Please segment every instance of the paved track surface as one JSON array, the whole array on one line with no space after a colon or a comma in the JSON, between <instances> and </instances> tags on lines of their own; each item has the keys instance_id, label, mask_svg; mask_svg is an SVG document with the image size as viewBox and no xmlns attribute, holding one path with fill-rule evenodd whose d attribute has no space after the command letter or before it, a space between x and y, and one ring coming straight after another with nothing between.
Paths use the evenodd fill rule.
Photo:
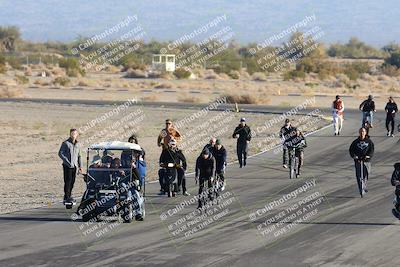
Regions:
<instances>
[{"instance_id":1,"label":"paved track surface","mask_svg":"<svg viewBox=\"0 0 400 267\"><path fill-rule=\"evenodd\" d=\"M371 133L376 149L369 184L369 192L362 200L359 196L354 175L353 163L348 154L348 147L355 138L359 124L359 112L347 112L344 131L340 137L333 136L331 126L307 137L306 159L301 178L289 180L288 170L281 168L281 155L272 151L250 158L245 168L239 169L237 164L230 165L227 172L228 185L219 203L210 207L207 213L197 214L194 196L197 190L192 176L187 177L192 196L171 198L157 196L158 184L149 184L146 189L146 221L127 224L120 224L116 221L87 224L79 220L71 220L72 213L59 204L49 207L23 211L0 216L0 266L305 266L397 266L399 221L391 214L393 194L394 190L389 181L393 164L398 158L398 138L385 137L383 116L378 114L375 118L375 127ZM278 202L273 209L267 211L265 207Z\"/></svg>"}]
</instances>

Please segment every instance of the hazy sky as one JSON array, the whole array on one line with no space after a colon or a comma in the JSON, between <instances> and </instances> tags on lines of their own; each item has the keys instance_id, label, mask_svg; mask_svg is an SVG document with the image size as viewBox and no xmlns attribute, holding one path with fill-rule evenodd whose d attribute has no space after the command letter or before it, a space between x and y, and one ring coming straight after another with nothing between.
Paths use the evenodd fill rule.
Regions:
<instances>
[{"instance_id":1,"label":"hazy sky","mask_svg":"<svg viewBox=\"0 0 400 267\"><path fill-rule=\"evenodd\" d=\"M338 41L345 42L351 37L355 36L370 44L381 46L391 41L400 42L400 5L399 0L385 0L381 1L363 0L274 0L225 0L154 0L148 1L120 0L116 1L106 0L6 0L0 0L0 25L18 25L22 32L23 38L35 41L55 40L66 41L73 40L79 36L91 36L111 27L129 15L138 15L138 21L142 26L147 34L147 39L168 40L173 40L200 27L217 16L227 14L227 21L223 24L230 26L235 34L235 39L242 43L253 42L259 42L301 20L308 15L316 14L316 20L313 24L321 27L325 34L322 40L329 43Z\"/></svg>"}]
</instances>

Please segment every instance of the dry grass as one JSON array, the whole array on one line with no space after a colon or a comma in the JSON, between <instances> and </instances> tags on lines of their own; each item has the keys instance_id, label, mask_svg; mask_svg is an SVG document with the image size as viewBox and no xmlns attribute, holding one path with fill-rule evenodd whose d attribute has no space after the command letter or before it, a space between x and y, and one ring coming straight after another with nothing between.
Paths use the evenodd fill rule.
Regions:
<instances>
[{"instance_id":1,"label":"dry grass","mask_svg":"<svg viewBox=\"0 0 400 267\"><path fill-rule=\"evenodd\" d=\"M147 78L147 73L145 71L137 69L133 70L128 70L124 77L125 78Z\"/></svg>"},{"instance_id":2,"label":"dry grass","mask_svg":"<svg viewBox=\"0 0 400 267\"><path fill-rule=\"evenodd\" d=\"M23 90L20 88L12 88L7 87L3 88L0 88L0 98L11 98L23 96Z\"/></svg>"},{"instance_id":3,"label":"dry grass","mask_svg":"<svg viewBox=\"0 0 400 267\"><path fill-rule=\"evenodd\" d=\"M257 97L252 96L254 95L246 94L239 95L237 94L229 94L225 95L226 98L228 103L247 104L267 104L271 102L271 100L268 96L267 94L258 95Z\"/></svg>"},{"instance_id":4,"label":"dry grass","mask_svg":"<svg viewBox=\"0 0 400 267\"><path fill-rule=\"evenodd\" d=\"M185 94L183 95L179 97L178 96L178 100L179 102L190 103L198 103L200 102L200 98L187 94Z\"/></svg>"},{"instance_id":5,"label":"dry grass","mask_svg":"<svg viewBox=\"0 0 400 267\"><path fill-rule=\"evenodd\" d=\"M251 76L252 80L257 81L266 81L267 79L266 75L263 73L261 72L257 72L255 73Z\"/></svg>"},{"instance_id":6,"label":"dry grass","mask_svg":"<svg viewBox=\"0 0 400 267\"><path fill-rule=\"evenodd\" d=\"M160 83L156 85L152 88L157 89L169 89L173 87L173 84L169 83Z\"/></svg>"},{"instance_id":7,"label":"dry grass","mask_svg":"<svg viewBox=\"0 0 400 267\"><path fill-rule=\"evenodd\" d=\"M149 101L147 102L157 101L159 98L157 94L151 94L147 95L143 97L142 96L142 101L146 101L144 102Z\"/></svg>"}]
</instances>

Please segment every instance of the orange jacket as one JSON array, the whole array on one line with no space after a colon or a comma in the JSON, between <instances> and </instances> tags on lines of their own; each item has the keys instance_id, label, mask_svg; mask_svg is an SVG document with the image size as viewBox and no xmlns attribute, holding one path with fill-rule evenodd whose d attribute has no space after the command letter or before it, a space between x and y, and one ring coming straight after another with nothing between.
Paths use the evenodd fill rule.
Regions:
<instances>
[{"instance_id":1,"label":"orange jacket","mask_svg":"<svg viewBox=\"0 0 400 267\"><path fill-rule=\"evenodd\" d=\"M181 141L182 137L179 131L172 126L168 129L164 128L165 129L162 129L158 137L157 141L157 145L159 146L163 146L163 148L169 147L168 146L168 144L171 139L174 139L178 143Z\"/></svg>"}]
</instances>

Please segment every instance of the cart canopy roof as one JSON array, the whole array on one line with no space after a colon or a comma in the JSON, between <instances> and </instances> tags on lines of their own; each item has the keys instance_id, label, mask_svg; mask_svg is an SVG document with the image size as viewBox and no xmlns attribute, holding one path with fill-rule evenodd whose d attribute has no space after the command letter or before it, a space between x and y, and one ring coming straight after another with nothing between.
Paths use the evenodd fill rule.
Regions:
<instances>
[{"instance_id":1,"label":"cart canopy roof","mask_svg":"<svg viewBox=\"0 0 400 267\"><path fill-rule=\"evenodd\" d=\"M89 146L89 149L96 150L129 150L142 151L141 147L138 144L126 142L116 141L110 141L108 142L103 142Z\"/></svg>"}]
</instances>

